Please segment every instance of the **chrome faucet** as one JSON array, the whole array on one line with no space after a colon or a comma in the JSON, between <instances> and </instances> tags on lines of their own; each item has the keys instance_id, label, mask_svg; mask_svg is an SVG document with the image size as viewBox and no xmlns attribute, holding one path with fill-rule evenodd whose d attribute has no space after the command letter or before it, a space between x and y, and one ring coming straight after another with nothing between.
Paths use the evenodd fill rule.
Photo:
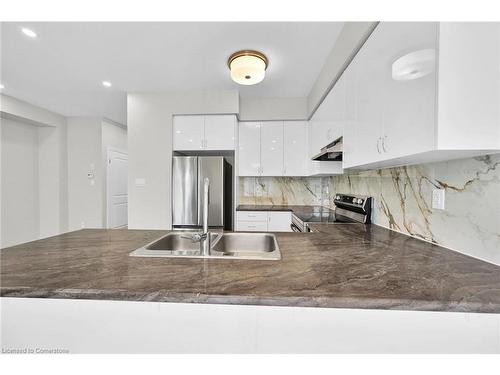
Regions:
<instances>
[{"instance_id":1,"label":"chrome faucet","mask_svg":"<svg viewBox=\"0 0 500 375\"><path fill-rule=\"evenodd\" d=\"M197 233L190 235L185 235L180 237L189 239L194 242L200 242L200 251L201 255L206 256L210 256L210 246L211 238L210 233L208 228L209 206L209 184L210 186L209 178L204 178L204 185L203 216L203 230L201 233Z\"/></svg>"}]
</instances>

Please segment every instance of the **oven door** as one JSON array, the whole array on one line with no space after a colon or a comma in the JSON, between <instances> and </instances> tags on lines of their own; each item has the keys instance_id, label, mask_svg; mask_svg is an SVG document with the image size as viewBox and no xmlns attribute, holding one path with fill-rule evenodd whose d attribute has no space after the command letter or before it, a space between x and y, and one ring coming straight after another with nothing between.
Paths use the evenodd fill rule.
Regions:
<instances>
[{"instance_id":1,"label":"oven door","mask_svg":"<svg viewBox=\"0 0 500 375\"><path fill-rule=\"evenodd\" d=\"M296 215L292 213L292 217L291 230L295 232L304 232L304 224Z\"/></svg>"}]
</instances>

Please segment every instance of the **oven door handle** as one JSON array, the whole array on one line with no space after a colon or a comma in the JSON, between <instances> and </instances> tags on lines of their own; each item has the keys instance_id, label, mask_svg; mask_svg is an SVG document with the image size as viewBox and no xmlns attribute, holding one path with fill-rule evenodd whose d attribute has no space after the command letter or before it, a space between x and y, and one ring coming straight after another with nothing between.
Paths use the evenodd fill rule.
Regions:
<instances>
[{"instance_id":1,"label":"oven door handle","mask_svg":"<svg viewBox=\"0 0 500 375\"><path fill-rule=\"evenodd\" d=\"M302 232L298 226L293 223L292 222L290 226L293 232Z\"/></svg>"}]
</instances>

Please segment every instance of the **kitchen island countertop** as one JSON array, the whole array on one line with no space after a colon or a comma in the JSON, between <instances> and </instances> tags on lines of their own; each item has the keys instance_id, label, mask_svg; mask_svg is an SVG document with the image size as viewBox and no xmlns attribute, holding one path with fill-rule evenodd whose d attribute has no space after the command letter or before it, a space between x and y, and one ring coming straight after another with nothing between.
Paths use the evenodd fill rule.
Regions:
<instances>
[{"instance_id":1,"label":"kitchen island countertop","mask_svg":"<svg viewBox=\"0 0 500 375\"><path fill-rule=\"evenodd\" d=\"M338 225L316 224L314 233L276 233L282 254L280 261L155 258L130 257L129 252L167 233L159 230L127 230L85 229L8 248L1 249L1 297L26 297L206 303L384 309L479 312L500 313L500 267L477 259L373 225L352 224Z\"/></svg>"}]
</instances>

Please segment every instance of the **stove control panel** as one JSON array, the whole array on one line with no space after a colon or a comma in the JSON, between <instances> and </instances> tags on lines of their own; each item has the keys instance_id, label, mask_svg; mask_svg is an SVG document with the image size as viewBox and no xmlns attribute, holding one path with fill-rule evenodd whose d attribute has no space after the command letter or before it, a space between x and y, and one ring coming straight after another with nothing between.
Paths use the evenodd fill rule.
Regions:
<instances>
[{"instance_id":1,"label":"stove control panel","mask_svg":"<svg viewBox=\"0 0 500 375\"><path fill-rule=\"evenodd\" d=\"M367 198L365 197L354 196L342 194L337 194L335 197L334 201L340 203L344 203L353 204L358 206L362 206L365 202Z\"/></svg>"}]
</instances>

